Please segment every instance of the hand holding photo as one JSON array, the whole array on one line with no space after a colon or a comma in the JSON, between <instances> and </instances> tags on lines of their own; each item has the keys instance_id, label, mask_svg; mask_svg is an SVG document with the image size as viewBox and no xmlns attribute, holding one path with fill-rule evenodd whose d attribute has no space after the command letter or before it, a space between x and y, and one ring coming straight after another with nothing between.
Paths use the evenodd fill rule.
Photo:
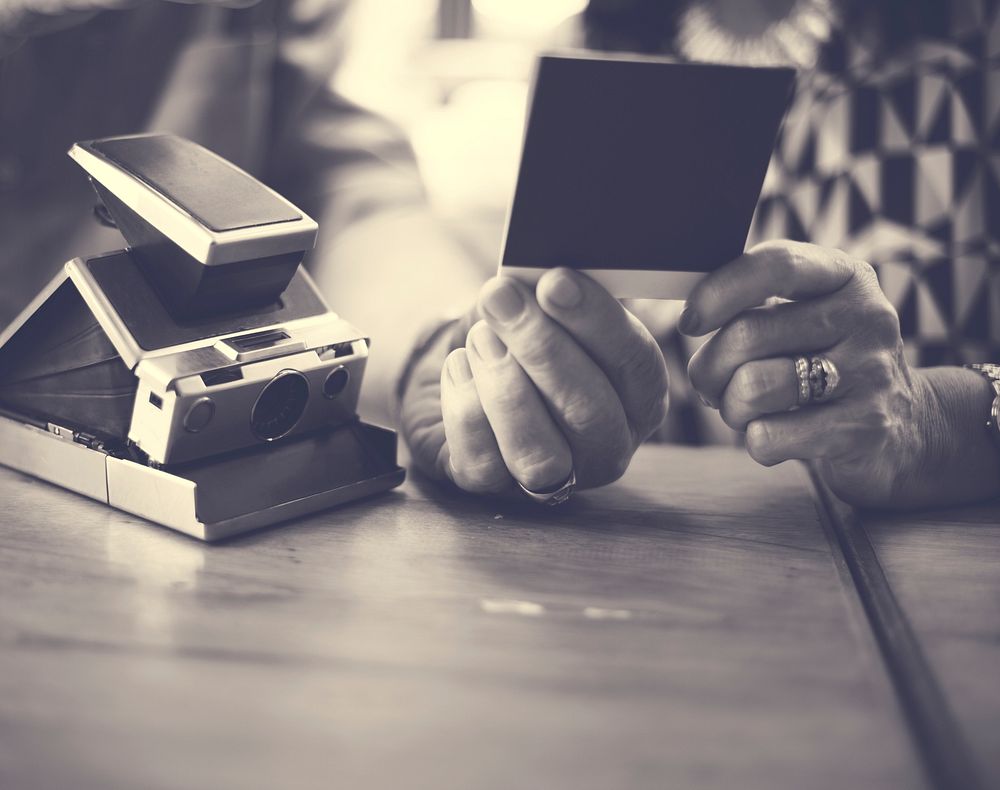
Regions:
<instances>
[{"instance_id":1,"label":"hand holding photo","mask_svg":"<svg viewBox=\"0 0 1000 790\"><path fill-rule=\"evenodd\" d=\"M501 257L503 273L534 283L546 269L562 266L585 272L619 298L683 298L703 274L741 255L779 126L792 93L795 71L784 68L754 68L671 62L664 59L625 57L542 56L538 62L518 178Z\"/></svg>"}]
</instances>

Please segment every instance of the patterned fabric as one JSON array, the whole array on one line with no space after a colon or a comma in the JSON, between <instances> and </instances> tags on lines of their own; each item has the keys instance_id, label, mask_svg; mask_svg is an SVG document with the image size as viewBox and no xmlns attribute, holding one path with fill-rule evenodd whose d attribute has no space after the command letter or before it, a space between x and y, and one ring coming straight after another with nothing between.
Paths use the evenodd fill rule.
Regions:
<instances>
[{"instance_id":1,"label":"patterned fabric","mask_svg":"<svg viewBox=\"0 0 1000 790\"><path fill-rule=\"evenodd\" d=\"M899 313L908 359L914 365L934 365L1000 359L1000 0L956 0L951 3L951 29L938 40L919 40L888 58L877 58L877 48L861 45L849 32L841 32L828 44L821 67L805 75L780 136L751 234L751 241L785 237L841 248L874 264L884 291Z\"/></svg>"},{"instance_id":2,"label":"patterned fabric","mask_svg":"<svg viewBox=\"0 0 1000 790\"><path fill-rule=\"evenodd\" d=\"M789 238L843 249L874 264L884 291L899 313L908 362L928 366L1000 359L1000 0L941 0L941 28L893 48L873 42L873 30L839 26L823 48L817 67L802 73L795 98L779 136L747 245L768 239ZM587 42L596 48L633 49L679 55L671 38L678 31L671 23L686 5L659 0L591 1L602 12L590 14ZM657 439L690 444L739 441L713 410L701 405L683 373L686 362L699 343L680 336L674 325L654 327L671 369L671 410ZM657 31L654 38L639 36L633 28L639 19L645 32ZM720 60L719 53L699 53L699 59Z\"/></svg>"}]
</instances>

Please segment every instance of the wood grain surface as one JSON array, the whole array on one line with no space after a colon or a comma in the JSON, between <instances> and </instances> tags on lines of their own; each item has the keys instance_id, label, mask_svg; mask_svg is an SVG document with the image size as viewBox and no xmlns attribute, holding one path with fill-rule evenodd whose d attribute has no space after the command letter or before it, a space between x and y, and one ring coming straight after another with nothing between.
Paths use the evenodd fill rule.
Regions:
<instances>
[{"instance_id":1,"label":"wood grain surface","mask_svg":"<svg viewBox=\"0 0 1000 790\"><path fill-rule=\"evenodd\" d=\"M853 588L820 525L807 477L796 465L762 470L738 451L645 447L624 480L553 511L460 497L417 480L388 495L210 547L7 470L0 472L0 786L4 788L569 788L811 788L922 788L923 775ZM961 660L963 634L950 641Z\"/></svg>"},{"instance_id":2,"label":"wood grain surface","mask_svg":"<svg viewBox=\"0 0 1000 790\"><path fill-rule=\"evenodd\" d=\"M894 593L946 697L965 742L970 744L983 787L1000 787L1000 503L983 506L892 515L863 514L861 520Z\"/></svg>"}]
</instances>

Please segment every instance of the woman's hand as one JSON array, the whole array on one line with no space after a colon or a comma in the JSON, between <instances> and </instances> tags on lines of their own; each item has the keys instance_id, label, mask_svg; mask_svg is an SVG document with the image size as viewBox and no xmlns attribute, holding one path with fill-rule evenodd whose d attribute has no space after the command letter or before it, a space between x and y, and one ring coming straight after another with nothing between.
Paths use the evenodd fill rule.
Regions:
<instances>
[{"instance_id":1,"label":"woman's hand","mask_svg":"<svg viewBox=\"0 0 1000 790\"><path fill-rule=\"evenodd\" d=\"M667 372L660 349L645 327L594 281L570 270L556 269L542 275L535 292L508 277L490 280L480 291L477 314L483 318L470 327L463 347L451 350L442 364L444 348L429 354L414 375L403 398L403 431L418 464L433 476L446 477L468 492L496 494L516 491L516 481L535 492L556 489L575 472L578 487L593 487L611 482L623 474L637 446L657 428L666 412ZM431 366L435 366L439 377L431 378Z\"/></svg>"},{"instance_id":2,"label":"woman's hand","mask_svg":"<svg viewBox=\"0 0 1000 790\"><path fill-rule=\"evenodd\" d=\"M746 432L746 449L755 460L767 466L791 459L814 460L821 476L838 496L851 503L870 506L910 506L975 498L968 476L956 482L947 460L961 456L960 432L953 432L954 416L945 411L932 375L910 369L905 359L897 314L883 293L871 265L840 252L799 242L766 242L704 278L690 295L680 322L681 332L695 336L718 330L690 360L689 373L693 386L732 428ZM802 403L795 358L825 357L839 371L839 383L828 382L828 400ZM984 384L969 378L969 371L951 369L947 376L961 378L972 400L963 407L970 417L983 406ZM973 422L978 426L974 441L989 466L984 419L989 400ZM954 467L969 472L967 462Z\"/></svg>"},{"instance_id":3,"label":"woman's hand","mask_svg":"<svg viewBox=\"0 0 1000 790\"><path fill-rule=\"evenodd\" d=\"M781 241L762 244L701 280L689 297L678 328L693 337L719 329L691 358L688 370L692 385L709 405L720 410L723 420L732 428L746 433L746 449L757 462L769 466L791 459L814 460L826 482L839 497L856 504L885 505L898 494L901 483L920 466L924 451L919 421L923 394L904 358L897 314L882 292L872 267L841 252L801 243ZM796 358L821 355L835 365L841 379L825 401L802 405Z\"/></svg>"}]
</instances>

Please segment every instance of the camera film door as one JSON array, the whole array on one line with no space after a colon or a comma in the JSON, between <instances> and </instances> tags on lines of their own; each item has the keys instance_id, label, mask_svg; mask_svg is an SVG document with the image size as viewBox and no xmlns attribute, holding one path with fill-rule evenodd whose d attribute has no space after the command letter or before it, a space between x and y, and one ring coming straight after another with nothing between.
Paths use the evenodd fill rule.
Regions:
<instances>
[{"instance_id":1,"label":"camera film door","mask_svg":"<svg viewBox=\"0 0 1000 790\"><path fill-rule=\"evenodd\" d=\"M405 471L396 464L396 434L391 431L359 421L276 445L226 455L173 468L168 472L109 457L107 463L107 492L109 504L206 541L215 541L338 505L396 487L404 481Z\"/></svg>"}]
</instances>

